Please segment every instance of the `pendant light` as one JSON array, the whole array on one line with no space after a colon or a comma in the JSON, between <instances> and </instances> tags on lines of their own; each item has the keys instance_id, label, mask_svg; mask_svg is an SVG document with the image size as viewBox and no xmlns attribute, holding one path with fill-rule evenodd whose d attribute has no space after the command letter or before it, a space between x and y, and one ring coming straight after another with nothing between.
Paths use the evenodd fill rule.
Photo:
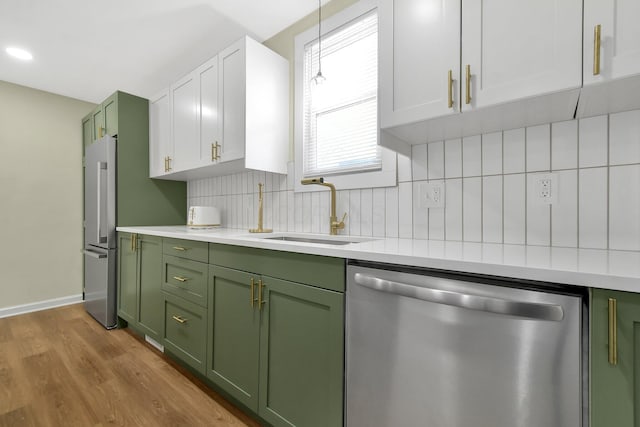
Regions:
<instances>
[{"instance_id":1,"label":"pendant light","mask_svg":"<svg viewBox=\"0 0 640 427\"><path fill-rule=\"evenodd\" d=\"M321 45L321 0L318 0L318 51L319 49L318 56L318 73L310 80L317 85L324 83L326 79L323 75L321 69L321 56L322 52Z\"/></svg>"}]
</instances>

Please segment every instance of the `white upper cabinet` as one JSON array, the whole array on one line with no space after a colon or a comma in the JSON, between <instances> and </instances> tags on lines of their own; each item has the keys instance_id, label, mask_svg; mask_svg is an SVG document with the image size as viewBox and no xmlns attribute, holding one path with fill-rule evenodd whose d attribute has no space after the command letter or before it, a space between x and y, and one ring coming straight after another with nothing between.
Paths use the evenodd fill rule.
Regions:
<instances>
[{"instance_id":1,"label":"white upper cabinet","mask_svg":"<svg viewBox=\"0 0 640 427\"><path fill-rule=\"evenodd\" d=\"M197 69L194 73L198 83L199 95L198 114L199 130L198 147L199 148L197 165L203 166L217 161L219 157L221 134L221 109L219 85L219 63L218 56L215 56Z\"/></svg>"},{"instance_id":2,"label":"white upper cabinet","mask_svg":"<svg viewBox=\"0 0 640 427\"><path fill-rule=\"evenodd\" d=\"M459 80L460 70L460 0L383 0L379 6L379 71L380 81L379 94L381 115L380 124L383 128L459 112L458 89L455 85ZM449 82L449 72L454 81Z\"/></svg>"},{"instance_id":3,"label":"white upper cabinet","mask_svg":"<svg viewBox=\"0 0 640 427\"><path fill-rule=\"evenodd\" d=\"M285 174L289 153L289 64L285 59L254 40L244 37L172 85L163 97L150 101L150 177L177 180L185 180L232 173L247 169L254 169Z\"/></svg>"},{"instance_id":4,"label":"white upper cabinet","mask_svg":"<svg viewBox=\"0 0 640 427\"><path fill-rule=\"evenodd\" d=\"M581 42L582 38L582 0L462 0L462 112L526 98L580 87L582 70ZM470 101L467 97L467 66L469 66L469 89Z\"/></svg>"},{"instance_id":5,"label":"white upper cabinet","mask_svg":"<svg viewBox=\"0 0 640 427\"><path fill-rule=\"evenodd\" d=\"M381 144L404 152L407 144L414 144L507 128L573 118L582 81L582 0L380 0L379 13L380 108Z\"/></svg>"},{"instance_id":6,"label":"white upper cabinet","mask_svg":"<svg viewBox=\"0 0 640 427\"><path fill-rule=\"evenodd\" d=\"M640 13L640 0L613 0L609 1L595 0L584 0L584 86L609 80L622 78L640 74L640 27L639 23ZM596 29L599 25L600 31L599 40L599 50ZM594 67L594 62L599 55L599 67Z\"/></svg>"},{"instance_id":7,"label":"white upper cabinet","mask_svg":"<svg viewBox=\"0 0 640 427\"><path fill-rule=\"evenodd\" d=\"M168 89L151 98L149 102L149 138L150 142L149 151L149 169L151 177L157 177L169 172L170 160L174 157L173 150L173 143L171 135L170 91Z\"/></svg>"},{"instance_id":8,"label":"white upper cabinet","mask_svg":"<svg viewBox=\"0 0 640 427\"><path fill-rule=\"evenodd\" d=\"M199 159L198 128L198 82L194 75L190 74L171 86L171 105L172 131L174 151L174 156L170 162L170 171L183 170L196 165Z\"/></svg>"},{"instance_id":9,"label":"white upper cabinet","mask_svg":"<svg viewBox=\"0 0 640 427\"><path fill-rule=\"evenodd\" d=\"M640 26L637 21L640 16L640 0L584 0L584 39L583 54L584 60L583 75L584 87L582 91L578 112L579 118L640 108L640 38Z\"/></svg>"}]
</instances>

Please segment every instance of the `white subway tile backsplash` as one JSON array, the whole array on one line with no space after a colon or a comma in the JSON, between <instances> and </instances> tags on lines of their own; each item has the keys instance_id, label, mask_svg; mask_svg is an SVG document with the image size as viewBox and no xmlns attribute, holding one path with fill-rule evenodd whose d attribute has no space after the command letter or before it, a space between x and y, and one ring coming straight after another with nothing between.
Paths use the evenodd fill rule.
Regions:
<instances>
[{"instance_id":1,"label":"white subway tile backsplash","mask_svg":"<svg viewBox=\"0 0 640 427\"><path fill-rule=\"evenodd\" d=\"M385 231L386 221L385 217L386 203L386 188L374 188L373 191L373 237L385 237Z\"/></svg>"},{"instance_id":2,"label":"white subway tile backsplash","mask_svg":"<svg viewBox=\"0 0 640 427\"><path fill-rule=\"evenodd\" d=\"M440 179L444 178L444 142L440 141L427 144L428 152L427 156L428 160L428 177L430 180L435 179Z\"/></svg>"},{"instance_id":3,"label":"white subway tile backsplash","mask_svg":"<svg viewBox=\"0 0 640 427\"><path fill-rule=\"evenodd\" d=\"M463 202L462 179L451 179L445 181L445 239L447 240L462 241L463 235Z\"/></svg>"},{"instance_id":4,"label":"white subway tile backsplash","mask_svg":"<svg viewBox=\"0 0 640 427\"><path fill-rule=\"evenodd\" d=\"M412 165L411 158L399 153L397 155L397 168L398 182L410 182L412 179Z\"/></svg>"},{"instance_id":5,"label":"white subway tile backsplash","mask_svg":"<svg viewBox=\"0 0 640 427\"><path fill-rule=\"evenodd\" d=\"M445 165L444 170L446 178L457 178L462 176L462 139L446 140L444 146L444 153Z\"/></svg>"},{"instance_id":6,"label":"white subway tile backsplash","mask_svg":"<svg viewBox=\"0 0 640 427\"><path fill-rule=\"evenodd\" d=\"M484 242L495 243L503 243L503 176L488 176L483 178L482 200L482 234Z\"/></svg>"},{"instance_id":7,"label":"white subway tile backsplash","mask_svg":"<svg viewBox=\"0 0 640 427\"><path fill-rule=\"evenodd\" d=\"M389 187L384 190L386 191L385 198L385 233L386 237L398 237L399 229L399 200L398 187Z\"/></svg>"},{"instance_id":8,"label":"white subway tile backsplash","mask_svg":"<svg viewBox=\"0 0 640 427\"><path fill-rule=\"evenodd\" d=\"M517 173L521 173L525 172L525 129L523 128L505 131L503 132L503 170L505 174Z\"/></svg>"},{"instance_id":9,"label":"white subway tile backsplash","mask_svg":"<svg viewBox=\"0 0 640 427\"><path fill-rule=\"evenodd\" d=\"M526 243L529 245L539 245L550 246L551 222L550 205L541 203L535 194L536 182L540 174L527 174L527 213L526 232L527 238Z\"/></svg>"},{"instance_id":10,"label":"white subway tile backsplash","mask_svg":"<svg viewBox=\"0 0 640 427\"><path fill-rule=\"evenodd\" d=\"M370 236L432 239L429 245L447 247L442 241L501 242L509 244L549 245L560 249L564 247L603 248L640 251L640 110L474 136L413 146L411 157L398 155L398 186L388 188L339 190L337 196L339 220L346 211L345 229L340 234ZM264 183L264 226L279 231L329 233L329 191L294 193L294 163L289 161L286 175L256 171L251 171L189 181L187 185L188 205L219 206L224 226L243 229L257 226L258 183ZM545 172L550 170L558 175L557 199L552 206L542 204L535 198L531 172ZM445 190L446 207L428 209L420 206L420 184L428 181L443 183ZM556 260L568 265L576 260Z\"/></svg>"},{"instance_id":11,"label":"white subway tile backsplash","mask_svg":"<svg viewBox=\"0 0 640 427\"><path fill-rule=\"evenodd\" d=\"M640 165L630 165L626 166L610 167L609 206L609 248L619 250L632 250L636 251L640 250Z\"/></svg>"},{"instance_id":12,"label":"white subway tile backsplash","mask_svg":"<svg viewBox=\"0 0 640 427\"><path fill-rule=\"evenodd\" d=\"M527 172L546 171L550 169L550 158L551 154L550 149L550 125L548 124L526 128L526 168Z\"/></svg>"},{"instance_id":13,"label":"white subway tile backsplash","mask_svg":"<svg viewBox=\"0 0 640 427\"><path fill-rule=\"evenodd\" d=\"M610 115L609 122L609 165L618 165L636 163L640 163L640 110L635 110Z\"/></svg>"},{"instance_id":14,"label":"white subway tile backsplash","mask_svg":"<svg viewBox=\"0 0 640 427\"><path fill-rule=\"evenodd\" d=\"M399 238L412 238L413 234L413 191L411 182L401 182L398 187L399 191L398 199L399 215L398 221L399 223Z\"/></svg>"},{"instance_id":15,"label":"white subway tile backsplash","mask_svg":"<svg viewBox=\"0 0 640 427\"><path fill-rule=\"evenodd\" d=\"M608 116L599 116L579 120L579 168L605 166L608 164Z\"/></svg>"},{"instance_id":16,"label":"white subway tile backsplash","mask_svg":"<svg viewBox=\"0 0 640 427\"><path fill-rule=\"evenodd\" d=\"M361 233L362 236L373 236L373 193L372 189L368 188L361 190L360 198L361 198L360 204L361 208L361 217L360 221Z\"/></svg>"},{"instance_id":17,"label":"white subway tile backsplash","mask_svg":"<svg viewBox=\"0 0 640 427\"><path fill-rule=\"evenodd\" d=\"M482 175L495 175L502 174L503 159L502 146L502 132L497 132L495 133L487 134L482 136Z\"/></svg>"},{"instance_id":18,"label":"white subway tile backsplash","mask_svg":"<svg viewBox=\"0 0 640 427\"><path fill-rule=\"evenodd\" d=\"M420 197L421 184L425 181L413 181L413 238L418 239L428 239L428 209L421 206Z\"/></svg>"},{"instance_id":19,"label":"white subway tile backsplash","mask_svg":"<svg viewBox=\"0 0 640 427\"><path fill-rule=\"evenodd\" d=\"M462 155L463 153L463 177L481 176L482 170L482 160L481 135L469 137L463 138Z\"/></svg>"},{"instance_id":20,"label":"white subway tile backsplash","mask_svg":"<svg viewBox=\"0 0 640 427\"><path fill-rule=\"evenodd\" d=\"M551 234L552 238L551 245L562 247L577 247L578 239L578 180L577 169L567 170L557 172L558 181L557 186L558 193L557 200L551 207L552 219L551 217L552 230Z\"/></svg>"},{"instance_id":21,"label":"white subway tile backsplash","mask_svg":"<svg viewBox=\"0 0 640 427\"><path fill-rule=\"evenodd\" d=\"M608 219L607 210L608 194L607 189L608 185L607 172L607 168L593 168L579 170L579 211L579 218L578 222L579 228L579 247L584 248L607 249Z\"/></svg>"},{"instance_id":22,"label":"white subway tile backsplash","mask_svg":"<svg viewBox=\"0 0 640 427\"><path fill-rule=\"evenodd\" d=\"M552 124L551 149L552 170L567 169L573 169L577 168L578 156L578 145L577 120L571 120Z\"/></svg>"},{"instance_id":23,"label":"white subway tile backsplash","mask_svg":"<svg viewBox=\"0 0 640 427\"><path fill-rule=\"evenodd\" d=\"M419 145L412 145L412 174L414 182L415 181L428 179L427 162L427 144L423 144Z\"/></svg>"},{"instance_id":24,"label":"white subway tile backsplash","mask_svg":"<svg viewBox=\"0 0 640 427\"><path fill-rule=\"evenodd\" d=\"M482 242L482 178L477 177L463 179L463 241Z\"/></svg>"},{"instance_id":25,"label":"white subway tile backsplash","mask_svg":"<svg viewBox=\"0 0 640 427\"><path fill-rule=\"evenodd\" d=\"M526 174L513 174L504 176L503 189L504 194L503 203L503 239L506 244L526 244Z\"/></svg>"},{"instance_id":26,"label":"white subway tile backsplash","mask_svg":"<svg viewBox=\"0 0 640 427\"><path fill-rule=\"evenodd\" d=\"M354 190L350 190L349 199L349 220L347 223L349 227L348 230L348 234L353 235L359 236L361 233L360 220L361 222L361 205L360 207L361 199L360 195L362 190L356 189Z\"/></svg>"}]
</instances>

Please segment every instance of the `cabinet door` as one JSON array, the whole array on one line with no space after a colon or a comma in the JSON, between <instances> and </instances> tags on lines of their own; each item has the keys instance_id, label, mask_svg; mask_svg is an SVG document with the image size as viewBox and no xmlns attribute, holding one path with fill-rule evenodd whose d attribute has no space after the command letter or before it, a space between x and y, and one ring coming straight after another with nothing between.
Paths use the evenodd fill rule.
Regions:
<instances>
[{"instance_id":1,"label":"cabinet door","mask_svg":"<svg viewBox=\"0 0 640 427\"><path fill-rule=\"evenodd\" d=\"M189 168L198 163L199 156L198 127L198 102L197 98L198 90L198 82L193 73L178 81L171 89L171 103L172 133L174 156L170 161L169 167L172 172L184 170Z\"/></svg>"},{"instance_id":2,"label":"cabinet door","mask_svg":"<svg viewBox=\"0 0 640 427\"><path fill-rule=\"evenodd\" d=\"M259 415L275 426L342 426L343 408L344 326L344 294L263 276L265 288L260 335L260 382Z\"/></svg>"},{"instance_id":3,"label":"cabinet door","mask_svg":"<svg viewBox=\"0 0 640 427\"><path fill-rule=\"evenodd\" d=\"M593 289L591 312L591 427L631 427L637 425L636 421L640 412L640 294ZM617 364L610 360L609 298L616 300L616 310L610 314L615 315L617 328L615 328L617 357Z\"/></svg>"},{"instance_id":4,"label":"cabinet door","mask_svg":"<svg viewBox=\"0 0 640 427\"><path fill-rule=\"evenodd\" d=\"M218 88L219 80L219 74L218 57L216 56L204 64L196 71L199 81L199 102L200 124L200 155L199 159L202 166L216 161L213 146L219 144L220 138L219 113L220 108L219 103L219 92Z\"/></svg>"},{"instance_id":5,"label":"cabinet door","mask_svg":"<svg viewBox=\"0 0 640 427\"><path fill-rule=\"evenodd\" d=\"M101 104L92 112L93 124L93 139L94 141L100 138L105 135L104 120L104 115Z\"/></svg>"},{"instance_id":6,"label":"cabinet door","mask_svg":"<svg viewBox=\"0 0 640 427\"><path fill-rule=\"evenodd\" d=\"M93 115L91 114L87 116L82 120L83 144L83 153L86 148L94 142L93 135L94 130L93 127Z\"/></svg>"},{"instance_id":7,"label":"cabinet door","mask_svg":"<svg viewBox=\"0 0 640 427\"><path fill-rule=\"evenodd\" d=\"M210 271L209 294L209 342L207 375L212 381L252 410L257 412L258 402L259 330L260 311L257 303L259 276L236 270L216 266L212 266Z\"/></svg>"},{"instance_id":8,"label":"cabinet door","mask_svg":"<svg viewBox=\"0 0 640 427\"><path fill-rule=\"evenodd\" d=\"M245 131L245 106L246 98L245 77L246 51L245 40L243 39L219 53L220 79L219 83L222 121L221 139L220 162L239 159L244 157Z\"/></svg>"},{"instance_id":9,"label":"cabinet door","mask_svg":"<svg viewBox=\"0 0 640 427\"><path fill-rule=\"evenodd\" d=\"M461 94L463 111L512 101L528 97L581 87L582 65L582 15L581 0L494 0L490 1L462 0L462 35ZM466 102L466 65L470 65L470 104Z\"/></svg>"},{"instance_id":10,"label":"cabinet door","mask_svg":"<svg viewBox=\"0 0 640 427\"><path fill-rule=\"evenodd\" d=\"M118 305L118 316L135 326L137 322L137 252L134 246L133 235L129 233L118 233L118 265L117 284L118 290L117 295Z\"/></svg>"},{"instance_id":11,"label":"cabinet door","mask_svg":"<svg viewBox=\"0 0 640 427\"><path fill-rule=\"evenodd\" d=\"M102 107L104 118L104 123L105 133L111 136L114 136L118 134L118 112L117 93L115 93L112 95L103 102Z\"/></svg>"},{"instance_id":12,"label":"cabinet door","mask_svg":"<svg viewBox=\"0 0 640 427\"><path fill-rule=\"evenodd\" d=\"M153 177L161 176L167 172L167 165L164 160L168 157L174 158L171 130L170 105L170 93L168 89L152 98L149 103L149 162L150 176Z\"/></svg>"},{"instance_id":13,"label":"cabinet door","mask_svg":"<svg viewBox=\"0 0 640 427\"><path fill-rule=\"evenodd\" d=\"M137 322L142 331L157 341L161 341L163 334L163 314L162 310L163 304L163 298L161 288L162 258L162 238L153 236L143 236L138 237L137 247L139 252L138 267L139 299L137 315Z\"/></svg>"},{"instance_id":14,"label":"cabinet door","mask_svg":"<svg viewBox=\"0 0 640 427\"><path fill-rule=\"evenodd\" d=\"M381 0L379 8L379 63L381 128L447 115L459 111L459 97L457 86L451 96L454 100L453 107L449 107L448 98L448 74L451 69L454 88L459 81L460 69L460 2L453 0Z\"/></svg>"},{"instance_id":15,"label":"cabinet door","mask_svg":"<svg viewBox=\"0 0 640 427\"><path fill-rule=\"evenodd\" d=\"M637 19L640 15L640 3L636 0L620 0L614 1L584 0L584 85L640 74L640 26ZM594 30L597 25L601 25L600 68L600 75L594 75Z\"/></svg>"}]
</instances>

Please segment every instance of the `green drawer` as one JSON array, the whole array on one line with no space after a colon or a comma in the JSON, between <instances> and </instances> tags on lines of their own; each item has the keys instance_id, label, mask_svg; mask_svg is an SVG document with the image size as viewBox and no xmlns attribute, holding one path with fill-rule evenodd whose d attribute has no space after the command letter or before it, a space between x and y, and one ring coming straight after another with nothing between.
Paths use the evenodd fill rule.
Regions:
<instances>
[{"instance_id":1,"label":"green drawer","mask_svg":"<svg viewBox=\"0 0 640 427\"><path fill-rule=\"evenodd\" d=\"M345 292L346 265L344 259L339 258L247 247L211 243L209 249L209 264L217 265L243 271L257 273L294 282L302 283L340 292Z\"/></svg>"},{"instance_id":2,"label":"green drawer","mask_svg":"<svg viewBox=\"0 0 640 427\"><path fill-rule=\"evenodd\" d=\"M204 375L206 366L206 354L207 316L206 309L183 299L164 292L164 346L174 355Z\"/></svg>"},{"instance_id":3,"label":"green drawer","mask_svg":"<svg viewBox=\"0 0 640 427\"><path fill-rule=\"evenodd\" d=\"M190 260L167 255L163 255L162 289L167 292L175 295L205 307L207 306L207 290L208 268L207 264Z\"/></svg>"},{"instance_id":4,"label":"green drawer","mask_svg":"<svg viewBox=\"0 0 640 427\"><path fill-rule=\"evenodd\" d=\"M169 238L163 238L163 254L184 258L205 263L208 263L208 243L204 242Z\"/></svg>"}]
</instances>

